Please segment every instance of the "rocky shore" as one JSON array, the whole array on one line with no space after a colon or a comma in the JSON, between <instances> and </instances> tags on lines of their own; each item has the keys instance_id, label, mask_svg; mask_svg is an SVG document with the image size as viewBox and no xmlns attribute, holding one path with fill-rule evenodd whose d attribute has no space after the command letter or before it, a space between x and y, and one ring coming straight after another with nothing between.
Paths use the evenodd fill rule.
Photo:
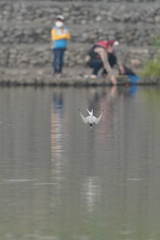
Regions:
<instances>
[{"instance_id":1,"label":"rocky shore","mask_svg":"<svg viewBox=\"0 0 160 240\"><path fill-rule=\"evenodd\" d=\"M77 66L77 67L72 68L68 67L64 69L64 70L66 74L63 78L54 77L50 68L35 68L31 67L26 69L24 68L8 68L10 69L5 68L1 68L0 71L0 86L55 86L66 86L64 87L71 86L77 87L96 86L110 86L111 84L108 78L102 78L100 77L96 79L93 79L89 78L90 73L90 69L86 68L82 69L82 68ZM159 79L154 78L152 79L142 78L138 81L137 85L152 85L159 84ZM131 85L127 76L119 77L117 76L118 85ZM116 69L115 71L115 75L118 75L116 74Z\"/></svg>"},{"instance_id":2,"label":"rocky shore","mask_svg":"<svg viewBox=\"0 0 160 240\"><path fill-rule=\"evenodd\" d=\"M121 43L133 46L146 46L151 45L153 41L153 37L160 37L160 6L158 2L139 3L120 1L122 2L103 2L99 1L94 3L78 1L74 2L38 1L34 2L26 1L16 1L14 2L0 2L0 22L1 20L0 41L3 44L34 44L32 43L41 44L50 43L50 31L54 22L56 15L62 13L65 17L66 23L71 32L72 37L71 42L76 43L93 43L98 40L106 38L111 39L117 38Z\"/></svg>"},{"instance_id":3,"label":"rocky shore","mask_svg":"<svg viewBox=\"0 0 160 240\"><path fill-rule=\"evenodd\" d=\"M51 67L53 55L51 50L48 45L17 45L10 49L8 46L3 46L0 50L0 66L3 67L40 67ZM120 53L120 57L122 62L126 65L126 64L131 67L141 68L145 60L150 58L154 59L157 54L157 49L151 47L135 48L131 47L121 46ZM83 69L85 65L84 59L87 52L90 46L89 44L74 44L74 47L70 44L66 52L65 57L65 66L69 67L78 66L82 66Z\"/></svg>"},{"instance_id":4,"label":"rocky shore","mask_svg":"<svg viewBox=\"0 0 160 240\"><path fill-rule=\"evenodd\" d=\"M147 59L154 59L158 53L157 48L153 46L154 41L160 40L160 6L158 0L153 1L147 0L118 0L92 1L92 5L90 0L84 1L44 1L40 0L32 1L0 1L0 66L1 80L7 78L8 71L14 71L15 76L23 73L18 72L19 68L24 69L35 69L35 73L39 68L45 75L46 69L50 71L51 78L53 78L52 73L52 51L50 48L50 31L54 22L56 14L63 14L66 19L66 24L70 31L72 37L65 55L65 65L72 72L73 67L79 67L83 73L84 70L84 58L88 50L94 42L105 38L110 39L117 39L121 42L120 53L122 62L129 67L140 69Z\"/></svg>"}]
</instances>

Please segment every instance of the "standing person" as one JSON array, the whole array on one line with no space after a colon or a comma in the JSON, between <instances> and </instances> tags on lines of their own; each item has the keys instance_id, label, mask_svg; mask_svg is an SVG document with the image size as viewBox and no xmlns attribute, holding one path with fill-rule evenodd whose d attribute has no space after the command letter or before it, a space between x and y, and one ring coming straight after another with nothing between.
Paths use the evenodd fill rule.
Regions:
<instances>
[{"instance_id":1,"label":"standing person","mask_svg":"<svg viewBox=\"0 0 160 240\"><path fill-rule=\"evenodd\" d=\"M86 57L86 61L88 66L94 69L93 70L91 77L92 78L97 78L98 71L102 68L103 68L102 76L109 76L110 80L113 85L116 85L117 83L116 77L115 77L113 73L112 69L117 63L120 73L123 74L124 74L125 71L123 66L121 64L117 58L115 53L115 49L119 44L119 42L115 40L110 41L106 40L104 40L96 42L88 52L88 54Z\"/></svg>"},{"instance_id":2,"label":"standing person","mask_svg":"<svg viewBox=\"0 0 160 240\"><path fill-rule=\"evenodd\" d=\"M62 15L58 15L56 18L55 25L52 29L51 32L51 36L53 53L54 57L53 62L53 67L54 75L60 77L62 76L62 72L64 60L64 53L66 49L68 41L70 38L70 34L66 27L64 25L64 20L65 20L63 16Z\"/></svg>"}]
</instances>

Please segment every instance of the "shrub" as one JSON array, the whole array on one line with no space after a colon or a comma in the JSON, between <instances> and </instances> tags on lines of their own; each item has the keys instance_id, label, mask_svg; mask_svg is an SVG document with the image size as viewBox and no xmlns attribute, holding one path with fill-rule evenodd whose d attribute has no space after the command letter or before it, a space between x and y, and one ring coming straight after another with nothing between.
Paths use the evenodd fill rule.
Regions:
<instances>
[{"instance_id":1,"label":"shrub","mask_svg":"<svg viewBox=\"0 0 160 240\"><path fill-rule=\"evenodd\" d=\"M155 60L149 60L145 62L144 67L140 74L142 78L143 77L160 77L160 56L159 54Z\"/></svg>"}]
</instances>

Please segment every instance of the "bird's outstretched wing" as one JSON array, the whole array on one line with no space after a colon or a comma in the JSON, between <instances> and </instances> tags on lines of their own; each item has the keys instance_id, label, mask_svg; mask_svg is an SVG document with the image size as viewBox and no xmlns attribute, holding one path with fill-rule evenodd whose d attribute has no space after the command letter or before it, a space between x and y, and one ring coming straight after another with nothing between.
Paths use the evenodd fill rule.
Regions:
<instances>
[{"instance_id":1,"label":"bird's outstretched wing","mask_svg":"<svg viewBox=\"0 0 160 240\"><path fill-rule=\"evenodd\" d=\"M102 113L99 117L100 118L93 117L94 122L97 124L99 123L103 115L104 111L104 109Z\"/></svg>"},{"instance_id":2,"label":"bird's outstretched wing","mask_svg":"<svg viewBox=\"0 0 160 240\"><path fill-rule=\"evenodd\" d=\"M92 109L91 113L88 109L86 109L90 116L93 116L93 109Z\"/></svg>"},{"instance_id":3,"label":"bird's outstretched wing","mask_svg":"<svg viewBox=\"0 0 160 240\"><path fill-rule=\"evenodd\" d=\"M79 110L81 117L84 123L87 123L89 119L88 118L88 117L85 118L80 111L81 110Z\"/></svg>"}]
</instances>

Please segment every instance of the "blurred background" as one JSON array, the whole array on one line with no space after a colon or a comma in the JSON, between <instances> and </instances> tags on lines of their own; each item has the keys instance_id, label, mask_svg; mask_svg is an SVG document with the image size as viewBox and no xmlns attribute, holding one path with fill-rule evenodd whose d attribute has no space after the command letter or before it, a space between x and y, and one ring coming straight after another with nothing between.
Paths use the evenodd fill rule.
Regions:
<instances>
[{"instance_id":1,"label":"blurred background","mask_svg":"<svg viewBox=\"0 0 160 240\"><path fill-rule=\"evenodd\" d=\"M65 66L69 68L69 72L73 72L76 74L84 70L84 57L93 44L99 40L106 39L111 40L116 39L120 42L121 60L124 64L133 69L141 69L147 59L155 59L159 53L157 49L160 45L160 33L159 29L160 23L160 11L159 0L103 0L96 1L92 0L76 1L63 1L29 0L25 1L17 0L10 1L6 0L4 1L0 0L0 7L0 71L1 79L6 77L22 75L21 81L32 73L40 77L52 73L51 62L52 64L52 52L50 48L50 31L54 24L55 19L58 14L62 14L65 18L65 23L71 34L71 40L65 55ZM72 70L74 66L75 71Z\"/></svg>"}]
</instances>

